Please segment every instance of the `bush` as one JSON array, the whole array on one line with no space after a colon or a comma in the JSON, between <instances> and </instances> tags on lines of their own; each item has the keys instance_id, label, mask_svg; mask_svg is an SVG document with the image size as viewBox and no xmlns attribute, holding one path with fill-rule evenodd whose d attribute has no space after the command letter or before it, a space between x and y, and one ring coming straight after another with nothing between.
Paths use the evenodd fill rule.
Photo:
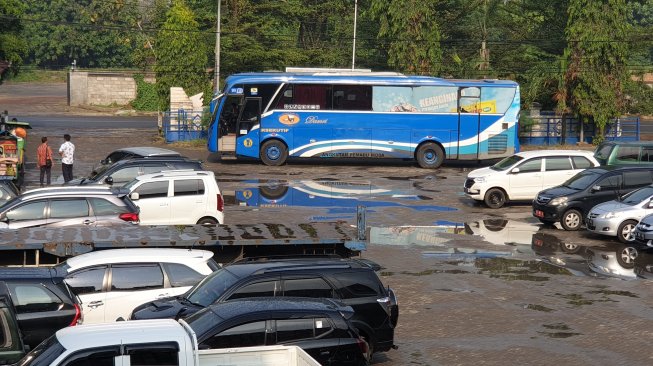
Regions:
<instances>
[{"instance_id":1,"label":"bush","mask_svg":"<svg viewBox=\"0 0 653 366\"><path fill-rule=\"evenodd\" d=\"M137 110L144 111L157 111L158 109L159 101L156 86L156 84L146 82L143 75L137 73L134 77L137 87L137 94L135 99L131 103L132 107Z\"/></svg>"}]
</instances>

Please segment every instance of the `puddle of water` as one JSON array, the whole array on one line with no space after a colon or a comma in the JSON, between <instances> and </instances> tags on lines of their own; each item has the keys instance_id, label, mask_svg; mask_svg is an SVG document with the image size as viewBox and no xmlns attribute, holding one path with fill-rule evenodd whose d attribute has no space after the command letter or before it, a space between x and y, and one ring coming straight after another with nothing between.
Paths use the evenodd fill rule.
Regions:
<instances>
[{"instance_id":1,"label":"puddle of water","mask_svg":"<svg viewBox=\"0 0 653 366\"><path fill-rule=\"evenodd\" d=\"M547 332L538 332L538 334L546 335L547 336L551 338L567 338L578 335L582 335L582 333L564 332L555 332L551 333Z\"/></svg>"},{"instance_id":2,"label":"puddle of water","mask_svg":"<svg viewBox=\"0 0 653 366\"><path fill-rule=\"evenodd\" d=\"M531 261L502 258L480 258L475 261L475 266L482 271L479 273L484 273L496 278L501 278L507 280L545 281L549 280L549 276L541 276L542 274L557 275L572 275L567 269L551 265L546 262L535 260Z\"/></svg>"},{"instance_id":3,"label":"puddle of water","mask_svg":"<svg viewBox=\"0 0 653 366\"><path fill-rule=\"evenodd\" d=\"M527 304L524 308L531 310L546 312L552 312L555 310L542 305L532 304Z\"/></svg>"},{"instance_id":4,"label":"puddle of water","mask_svg":"<svg viewBox=\"0 0 653 366\"><path fill-rule=\"evenodd\" d=\"M447 177L445 176L423 175L419 176L417 176L401 177L394 176L382 177L382 178L395 181L399 181L420 180L432 180L447 179Z\"/></svg>"},{"instance_id":5,"label":"puddle of water","mask_svg":"<svg viewBox=\"0 0 653 366\"><path fill-rule=\"evenodd\" d=\"M553 324L543 324L542 326L545 328L555 330L571 330L571 328L567 325L563 323L555 323Z\"/></svg>"},{"instance_id":6,"label":"puddle of water","mask_svg":"<svg viewBox=\"0 0 653 366\"><path fill-rule=\"evenodd\" d=\"M409 275L414 276L425 276L435 274L445 273L454 274L469 274L470 272L462 270L455 269L449 270L445 270L434 269L430 270L425 270L418 272L414 272L402 271L401 274Z\"/></svg>"},{"instance_id":7,"label":"puddle of water","mask_svg":"<svg viewBox=\"0 0 653 366\"><path fill-rule=\"evenodd\" d=\"M596 290L594 291L589 291L586 293L594 294L613 295L623 296L635 298L640 298L637 294L627 291L604 290Z\"/></svg>"}]
</instances>

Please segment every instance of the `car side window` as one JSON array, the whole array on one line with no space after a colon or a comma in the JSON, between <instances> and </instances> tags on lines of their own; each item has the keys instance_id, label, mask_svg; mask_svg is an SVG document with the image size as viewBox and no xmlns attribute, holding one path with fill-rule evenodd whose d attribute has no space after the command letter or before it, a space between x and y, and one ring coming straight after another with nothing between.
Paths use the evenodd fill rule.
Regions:
<instances>
[{"instance_id":1,"label":"car side window","mask_svg":"<svg viewBox=\"0 0 653 366\"><path fill-rule=\"evenodd\" d=\"M1 353L10 349L19 349L19 339L20 341L19 333L14 321L15 316L10 309L9 305L4 298L0 300L0 353Z\"/></svg>"},{"instance_id":2,"label":"car side window","mask_svg":"<svg viewBox=\"0 0 653 366\"><path fill-rule=\"evenodd\" d=\"M137 265L112 265L111 270L111 291L123 291L146 290L150 289L163 288L163 274L159 265L157 264L139 264Z\"/></svg>"},{"instance_id":3,"label":"car side window","mask_svg":"<svg viewBox=\"0 0 653 366\"><path fill-rule=\"evenodd\" d=\"M39 284L12 284L8 283L8 285L15 307L17 313L26 313L50 311L56 311L63 305L63 301L49 289Z\"/></svg>"},{"instance_id":4,"label":"car side window","mask_svg":"<svg viewBox=\"0 0 653 366\"><path fill-rule=\"evenodd\" d=\"M89 208L87 200L83 198L79 199L52 200L50 200L50 213L49 217L59 219L71 218L80 217L85 217L89 216Z\"/></svg>"},{"instance_id":5,"label":"car side window","mask_svg":"<svg viewBox=\"0 0 653 366\"><path fill-rule=\"evenodd\" d=\"M81 270L70 274L66 278L66 282L73 293L79 295L102 292L107 266L100 266Z\"/></svg>"},{"instance_id":6,"label":"car side window","mask_svg":"<svg viewBox=\"0 0 653 366\"><path fill-rule=\"evenodd\" d=\"M537 172L541 171L542 159L540 158L536 158L527 161L516 167L519 168L519 173Z\"/></svg>"},{"instance_id":7,"label":"car side window","mask_svg":"<svg viewBox=\"0 0 653 366\"><path fill-rule=\"evenodd\" d=\"M653 162L653 147L642 147L642 149L640 161L643 162Z\"/></svg>"},{"instance_id":8,"label":"car side window","mask_svg":"<svg viewBox=\"0 0 653 366\"><path fill-rule=\"evenodd\" d=\"M160 366L175 366L179 365L178 354L179 352L175 349L163 347L165 348L152 348L128 350L128 354L130 358L130 366L151 366L155 365Z\"/></svg>"},{"instance_id":9,"label":"car side window","mask_svg":"<svg viewBox=\"0 0 653 366\"><path fill-rule=\"evenodd\" d=\"M383 288L381 283L376 274L370 271L369 273L363 273L359 272L353 273L348 273L344 272L336 274L335 277L341 285L342 298L353 298L375 296L380 296L383 292Z\"/></svg>"},{"instance_id":10,"label":"car side window","mask_svg":"<svg viewBox=\"0 0 653 366\"><path fill-rule=\"evenodd\" d=\"M623 171L624 181L624 187L628 189L629 188L636 188L651 184L652 182L652 178L651 171L645 170L641 171Z\"/></svg>"},{"instance_id":11,"label":"car side window","mask_svg":"<svg viewBox=\"0 0 653 366\"><path fill-rule=\"evenodd\" d=\"M265 345L266 332L265 321L257 321L236 326L214 335L201 343L200 346L201 349L213 349L222 348L241 347L260 346Z\"/></svg>"},{"instance_id":12,"label":"car side window","mask_svg":"<svg viewBox=\"0 0 653 366\"><path fill-rule=\"evenodd\" d=\"M106 199L100 198L89 198L94 215L98 216L111 215L116 215L122 213L128 212L128 208L125 206L119 206L113 203Z\"/></svg>"},{"instance_id":13,"label":"car side window","mask_svg":"<svg viewBox=\"0 0 653 366\"><path fill-rule=\"evenodd\" d=\"M123 159L125 157L126 153L124 152L114 152L110 154L106 159L107 164L111 164Z\"/></svg>"},{"instance_id":14,"label":"car side window","mask_svg":"<svg viewBox=\"0 0 653 366\"><path fill-rule=\"evenodd\" d=\"M185 180L174 180L174 196L199 195L203 195L205 191L203 179L187 179Z\"/></svg>"},{"instance_id":15,"label":"car side window","mask_svg":"<svg viewBox=\"0 0 653 366\"><path fill-rule=\"evenodd\" d=\"M312 317L308 319L290 319L276 320L276 343L280 343L289 342L312 338L314 337L314 321Z\"/></svg>"},{"instance_id":16,"label":"car side window","mask_svg":"<svg viewBox=\"0 0 653 366\"><path fill-rule=\"evenodd\" d=\"M133 191L139 193L139 199L147 198L151 198L168 197L168 191L169 181L158 181L156 182L151 182L145 183L140 186Z\"/></svg>"},{"instance_id":17,"label":"car side window","mask_svg":"<svg viewBox=\"0 0 653 366\"><path fill-rule=\"evenodd\" d=\"M572 166L570 161L568 157L545 157L545 171L555 171L568 170L572 170Z\"/></svg>"},{"instance_id":18,"label":"car side window","mask_svg":"<svg viewBox=\"0 0 653 366\"><path fill-rule=\"evenodd\" d=\"M640 146L619 146L617 152L616 159L623 162L633 162L635 163L639 161Z\"/></svg>"},{"instance_id":19,"label":"car side window","mask_svg":"<svg viewBox=\"0 0 653 366\"><path fill-rule=\"evenodd\" d=\"M185 265L176 263L163 263L162 265L168 277L169 282L172 287L177 287L192 286L202 280L205 276L199 273L193 269Z\"/></svg>"},{"instance_id":20,"label":"car side window","mask_svg":"<svg viewBox=\"0 0 653 366\"><path fill-rule=\"evenodd\" d=\"M139 175L139 166L127 166L129 167L124 167L113 172L109 175L112 177L114 184L119 183L124 183L128 182L132 180Z\"/></svg>"},{"instance_id":21,"label":"car side window","mask_svg":"<svg viewBox=\"0 0 653 366\"><path fill-rule=\"evenodd\" d=\"M45 210L47 201L39 201L27 203L19 206L12 209L6 213L6 217L10 220L20 221L23 220L30 220L45 219Z\"/></svg>"},{"instance_id":22,"label":"car side window","mask_svg":"<svg viewBox=\"0 0 653 366\"><path fill-rule=\"evenodd\" d=\"M284 296L289 297L306 297L329 298L333 297L333 291L331 286L323 279L318 277L319 278L289 279L284 280Z\"/></svg>"},{"instance_id":23,"label":"car side window","mask_svg":"<svg viewBox=\"0 0 653 366\"><path fill-rule=\"evenodd\" d=\"M229 295L229 300L244 298L257 297L266 297L275 296L279 287L278 281L266 281L264 282L258 282L249 284L242 287L230 296Z\"/></svg>"},{"instance_id":24,"label":"car side window","mask_svg":"<svg viewBox=\"0 0 653 366\"><path fill-rule=\"evenodd\" d=\"M574 165L575 169L585 169L589 168L593 166L592 162L588 159L582 156L573 156L572 158Z\"/></svg>"},{"instance_id":25,"label":"car side window","mask_svg":"<svg viewBox=\"0 0 653 366\"><path fill-rule=\"evenodd\" d=\"M595 185L596 185L600 186L602 191L609 190L615 190L620 188L622 183L622 175L620 174L616 174L618 175L614 175L606 177L598 181Z\"/></svg>"},{"instance_id":26,"label":"car side window","mask_svg":"<svg viewBox=\"0 0 653 366\"><path fill-rule=\"evenodd\" d=\"M115 357L119 356L119 352L116 348L115 350L97 350L90 353L84 353L73 355L71 359L63 363L64 366L114 366Z\"/></svg>"}]
</instances>

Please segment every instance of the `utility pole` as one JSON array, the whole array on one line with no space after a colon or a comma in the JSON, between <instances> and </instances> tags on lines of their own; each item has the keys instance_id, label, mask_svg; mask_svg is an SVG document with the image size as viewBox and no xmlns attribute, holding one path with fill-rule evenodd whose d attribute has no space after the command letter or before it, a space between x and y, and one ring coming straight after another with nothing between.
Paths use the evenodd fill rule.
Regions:
<instances>
[{"instance_id":1,"label":"utility pole","mask_svg":"<svg viewBox=\"0 0 653 366\"><path fill-rule=\"evenodd\" d=\"M355 5L354 24L353 41L352 60L352 70L356 69L355 68L355 60L356 44L356 40L357 20L357 0L355 0Z\"/></svg>"},{"instance_id":2,"label":"utility pole","mask_svg":"<svg viewBox=\"0 0 653 366\"><path fill-rule=\"evenodd\" d=\"M217 95L220 89L219 85L220 69L220 49L221 27L221 0L217 0L217 24L216 35L215 58L214 81L214 91Z\"/></svg>"}]
</instances>

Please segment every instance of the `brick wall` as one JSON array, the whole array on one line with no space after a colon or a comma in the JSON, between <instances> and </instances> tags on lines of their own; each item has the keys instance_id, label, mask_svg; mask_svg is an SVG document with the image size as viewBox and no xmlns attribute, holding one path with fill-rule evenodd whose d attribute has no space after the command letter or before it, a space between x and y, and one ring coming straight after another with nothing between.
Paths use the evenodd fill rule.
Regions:
<instances>
[{"instance_id":1,"label":"brick wall","mask_svg":"<svg viewBox=\"0 0 653 366\"><path fill-rule=\"evenodd\" d=\"M126 105L136 97L136 83L133 76L137 72L93 72L77 70L73 70L69 72L68 84L69 92L69 105L73 106L94 105L109 105L113 104L122 105ZM145 74L145 80L149 82L154 82L154 74Z\"/></svg>"}]
</instances>

